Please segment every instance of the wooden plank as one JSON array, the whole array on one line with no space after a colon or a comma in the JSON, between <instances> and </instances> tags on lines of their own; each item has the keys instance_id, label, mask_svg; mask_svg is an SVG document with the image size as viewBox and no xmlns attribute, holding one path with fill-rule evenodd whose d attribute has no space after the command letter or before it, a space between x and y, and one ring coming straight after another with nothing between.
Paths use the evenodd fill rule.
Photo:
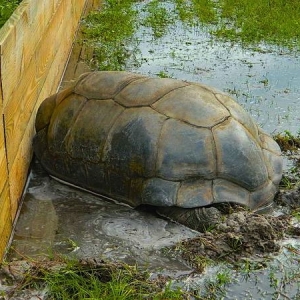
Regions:
<instances>
[{"instance_id":1,"label":"wooden plank","mask_svg":"<svg viewBox=\"0 0 300 300\"><path fill-rule=\"evenodd\" d=\"M33 126L28 126L24 133L24 137L18 148L18 152L17 153L16 158L10 167L9 174L10 197L12 201L11 202L11 218L13 221L16 215L24 188L27 180L29 167L31 162L32 156L32 149L31 144L32 138L34 134L34 130ZM32 125L35 117L32 113L31 119L29 120Z\"/></svg>"},{"instance_id":2,"label":"wooden plank","mask_svg":"<svg viewBox=\"0 0 300 300\"><path fill-rule=\"evenodd\" d=\"M45 1L35 0L24 0L8 22L0 31L0 170L0 260L3 255L5 246L8 240L27 178L28 171L32 155L32 140L34 133L34 124L36 112L41 101L56 91L61 79L73 40L73 36L76 28L84 5L87 0L49 0Z\"/></svg>"},{"instance_id":3,"label":"wooden plank","mask_svg":"<svg viewBox=\"0 0 300 300\"><path fill-rule=\"evenodd\" d=\"M7 180L4 186L4 187L0 193L0 258L2 258L4 254L6 247L7 242L9 239L11 234L12 228L11 209L10 204L9 187L8 182Z\"/></svg>"},{"instance_id":4,"label":"wooden plank","mask_svg":"<svg viewBox=\"0 0 300 300\"><path fill-rule=\"evenodd\" d=\"M10 181L11 199L19 199L27 177L27 171L30 163L31 151L31 143L34 133L34 124L36 111L40 103L48 96L56 91L64 70L63 66L66 62L73 39L56 39L55 36L64 36L65 31L70 32L73 25L69 20L75 19L70 14L68 7L67 0L60 3L56 16L51 23L44 37L40 42L33 64L30 65L24 78L21 83L20 88L16 90L13 95L12 100L5 109L5 114L8 119L6 127L7 127L8 154ZM19 204L15 200L12 204L12 217L15 213ZM53 40L53 48L49 47L47 42L52 38ZM16 100L23 97L23 101L20 103ZM29 86L28 81L32 83ZM66 20L63 24L62 20ZM54 53L53 49L57 50Z\"/></svg>"},{"instance_id":5,"label":"wooden plank","mask_svg":"<svg viewBox=\"0 0 300 300\"><path fill-rule=\"evenodd\" d=\"M45 83L45 76L49 71L56 56L60 61L58 66L61 70L61 76L63 71L63 66L66 62L71 45L73 41L73 37L67 38L63 38L66 32L70 32L73 25L69 20L73 20L73 16L69 14L71 11L65 1L61 1L56 13L56 17L53 19L43 37L40 41L35 54L28 68L23 72L23 76L18 86L14 90L10 100L5 107L4 111L6 118L6 128L7 152L9 167L13 164L15 157L27 126L34 126L29 121L35 105L38 105L37 100L39 94L41 90L45 91L49 96L53 91L52 87L48 88L48 84L53 85L52 79ZM49 48L49 40L54 41Z\"/></svg>"},{"instance_id":6,"label":"wooden plank","mask_svg":"<svg viewBox=\"0 0 300 300\"><path fill-rule=\"evenodd\" d=\"M35 102L38 95L38 87L39 83L37 78L36 80L36 65L34 60L26 71L22 80L18 87L16 87L10 102L4 108L5 122L4 127L5 125L6 138L7 156L9 169L14 160L25 131L27 126L32 113Z\"/></svg>"},{"instance_id":7,"label":"wooden plank","mask_svg":"<svg viewBox=\"0 0 300 300\"><path fill-rule=\"evenodd\" d=\"M7 74L2 78L4 105L5 105L14 91L14 87L18 85L23 75L23 71L27 68L31 61L37 47L45 33L46 30L49 24L52 20L57 7L61 4L62 0L43 1L37 0L31 0L30 2L26 1L20 5L14 14L13 22L10 22L10 26L7 26L1 30L0 43L2 47L1 55L3 59L1 63L1 69L3 74Z\"/></svg>"},{"instance_id":8,"label":"wooden plank","mask_svg":"<svg viewBox=\"0 0 300 300\"><path fill-rule=\"evenodd\" d=\"M1 112L0 119L0 192L3 189L5 184L8 179L7 164L6 154L5 145L4 132L3 121L2 106L0 103L0 114Z\"/></svg>"},{"instance_id":9,"label":"wooden plank","mask_svg":"<svg viewBox=\"0 0 300 300\"><path fill-rule=\"evenodd\" d=\"M24 42L24 37L22 33L22 29L24 30L23 32L27 30L29 22L27 14L27 9L30 1L24 1L18 8L13 15L9 20L8 26L4 26L1 31L1 37L0 41L1 47L1 73L7 75L1 77L3 93L3 102L5 106L14 88L18 84L23 70L25 66L24 64L25 62L23 54ZM35 42L35 39L32 39L33 43Z\"/></svg>"}]
</instances>

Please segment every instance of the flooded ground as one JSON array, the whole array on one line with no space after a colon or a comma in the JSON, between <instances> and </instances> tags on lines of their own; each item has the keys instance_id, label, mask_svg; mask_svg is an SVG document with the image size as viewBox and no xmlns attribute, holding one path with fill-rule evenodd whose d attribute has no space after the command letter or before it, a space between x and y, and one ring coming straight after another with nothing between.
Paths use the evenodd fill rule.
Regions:
<instances>
[{"instance_id":1,"label":"flooded ground","mask_svg":"<svg viewBox=\"0 0 300 300\"><path fill-rule=\"evenodd\" d=\"M300 99L300 71L299 52L282 47L271 46L263 43L243 47L239 44L218 39L210 32L214 29L214 25L206 25L189 19L182 23L175 3L181 1L140 1L132 5L132 14L137 11L139 16L129 18L127 14L123 14L124 22L119 26L127 27L129 22L133 24L133 32L130 36L126 35L121 43L116 37L115 42L104 46L101 41L95 40L93 44L96 48L94 57L90 59L93 69L113 69L118 68L153 76L170 77L190 81L201 82L215 87L232 95L255 119L268 133L287 131L298 133L299 127L300 109L298 103ZM161 12L167 14L164 18L158 12L162 9L166 9ZM111 59L112 55L118 56L118 61ZM86 27L93 27L93 20ZM95 25L95 31L92 35L98 33ZM118 52L109 48L118 48Z\"/></svg>"},{"instance_id":2,"label":"flooded ground","mask_svg":"<svg viewBox=\"0 0 300 300\"><path fill-rule=\"evenodd\" d=\"M294 133L299 132L300 110L299 102L300 98L300 65L299 54L291 53L286 49L280 49L261 44L253 50L241 47L240 45L218 41L208 32L209 28L202 25L190 29L180 21L176 21L176 25L170 25L163 36L157 39L153 39L153 32L151 28L143 26L139 27L134 38L138 41L138 51L135 57L140 65L137 67L130 65L126 67L130 70L140 72L144 74L158 75L163 73L171 77L190 81L201 82L215 87L232 95L255 119L266 131L270 133L288 130ZM142 2L140 6L146 5Z\"/></svg>"},{"instance_id":3,"label":"flooded ground","mask_svg":"<svg viewBox=\"0 0 300 300\"><path fill-rule=\"evenodd\" d=\"M243 269L236 270L229 265L208 266L205 275L193 274L193 269L178 257L174 257L168 252L160 251L167 246L171 246L184 239L195 237L198 233L183 226L164 220L151 213L133 210L61 184L50 178L40 168L39 164L34 162L31 177L17 225L9 258L13 260L28 257L34 258L51 256L55 252L73 257L118 260L145 266L153 272L160 272L174 278L174 285L183 286L187 289L203 289L203 294L206 299L300 299L299 288L299 244L297 239L287 240L280 255L268 260L256 256L252 262L246 261ZM174 24L168 25L162 37L154 37L152 28L140 22L131 38L124 43L124 50L128 58L124 66L125 70L162 77L166 76L191 81L201 82L218 88L231 94L252 116L269 133L288 131L295 133L299 132L300 110L300 71L300 61L297 53L264 45L260 45L252 49L235 44L218 41L209 33L209 28L201 25L189 27L177 19ZM93 55L91 49L75 47L63 82L63 86L89 69L88 65ZM140 20L148 14L143 9L149 0L135 3L135 7L140 13ZM165 1L166 8L170 10L175 9L171 1ZM94 57L93 66L98 65ZM222 289L212 288L221 285Z\"/></svg>"},{"instance_id":4,"label":"flooded ground","mask_svg":"<svg viewBox=\"0 0 300 300\"><path fill-rule=\"evenodd\" d=\"M175 275L192 272L190 269L181 262L173 259L160 252L159 250L186 238L195 237L198 233L183 226L162 219L150 213L134 210L127 206L117 204L86 192L64 185L49 177L37 162L33 162L30 181L15 231L14 240L12 244L11 258L20 259L25 256L38 259L49 256L55 253L59 253L80 259L113 260L117 259L126 263L142 265L153 271L158 270Z\"/></svg>"},{"instance_id":5,"label":"flooded ground","mask_svg":"<svg viewBox=\"0 0 300 300\"><path fill-rule=\"evenodd\" d=\"M267 50L265 53L243 49L237 45L213 41L210 35L196 28L188 31L182 26L177 26L175 32L167 35L158 40L151 39L151 32L146 28L140 33L145 39L140 42L140 52L136 59L142 63L138 68L129 66L129 70L151 75L164 74L171 77L190 81L201 82L215 87L232 95L254 118L267 132L272 133L288 130L294 133L299 132L300 110L299 104L300 98L300 61L297 55L293 56L278 53Z\"/></svg>"}]
</instances>

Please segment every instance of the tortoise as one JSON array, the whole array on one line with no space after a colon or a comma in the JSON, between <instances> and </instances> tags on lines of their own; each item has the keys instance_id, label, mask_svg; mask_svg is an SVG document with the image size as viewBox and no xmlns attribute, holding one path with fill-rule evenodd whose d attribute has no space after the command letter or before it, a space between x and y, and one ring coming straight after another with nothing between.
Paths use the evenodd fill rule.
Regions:
<instances>
[{"instance_id":1,"label":"tortoise","mask_svg":"<svg viewBox=\"0 0 300 300\"><path fill-rule=\"evenodd\" d=\"M123 71L97 71L83 74L74 85L44 100L38 110L36 118L36 134L33 142L34 152L47 172L59 180L134 207L146 204L156 207L159 213L175 221L200 231L213 222L218 222L219 211L214 207L221 203L235 203L253 210L258 211L272 204L282 173L282 161L280 149L276 142L256 124L248 113L229 96L215 89L199 83L193 83L167 78L150 78L146 76Z\"/></svg>"}]
</instances>

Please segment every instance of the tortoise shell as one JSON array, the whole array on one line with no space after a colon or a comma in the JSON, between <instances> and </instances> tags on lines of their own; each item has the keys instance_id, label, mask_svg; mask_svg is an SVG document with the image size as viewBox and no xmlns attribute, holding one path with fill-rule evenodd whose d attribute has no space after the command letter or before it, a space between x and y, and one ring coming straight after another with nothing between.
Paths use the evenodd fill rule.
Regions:
<instances>
[{"instance_id":1,"label":"tortoise shell","mask_svg":"<svg viewBox=\"0 0 300 300\"><path fill-rule=\"evenodd\" d=\"M181 81L168 78L152 78L127 72L104 71L83 74L73 86L46 99L39 108L36 119L36 135L34 139L34 150L44 168L52 175L62 180L135 207L141 204L148 204L156 206L175 206L187 208L199 207L226 202L238 203L255 210L272 202L282 175L282 160L279 147L272 138L261 130L246 111L231 98L221 92L202 84Z\"/></svg>"}]
</instances>

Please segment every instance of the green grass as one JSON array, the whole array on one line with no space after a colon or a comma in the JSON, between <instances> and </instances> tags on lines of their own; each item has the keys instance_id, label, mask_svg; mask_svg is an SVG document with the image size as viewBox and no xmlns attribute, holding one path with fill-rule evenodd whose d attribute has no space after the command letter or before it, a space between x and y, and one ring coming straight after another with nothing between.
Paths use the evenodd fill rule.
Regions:
<instances>
[{"instance_id":1,"label":"green grass","mask_svg":"<svg viewBox=\"0 0 300 300\"><path fill-rule=\"evenodd\" d=\"M151 29L153 39L159 39L168 34L170 26L175 26L179 20L190 29L194 27L211 33L212 38L237 43L257 51L263 51L261 45L272 45L291 50L299 50L300 44L300 6L296 0L263 0L259 1L253 0L176 0L162 1L154 0L144 3L134 0L110 0L105 2L98 11L91 12L83 21L83 39L89 48L93 48L93 57L89 62L92 69L105 70L125 70L128 63L137 68L142 62L137 60L139 49L139 40L142 36L134 37L135 32L142 26ZM20 2L16 0L8 3ZM265 80L264 85L269 83Z\"/></svg>"},{"instance_id":2,"label":"green grass","mask_svg":"<svg viewBox=\"0 0 300 300\"><path fill-rule=\"evenodd\" d=\"M188 299L189 294L179 289L171 289L166 280L149 280L149 274L145 271L140 271L134 266L119 263L117 264L110 263L81 262L69 260L54 262L31 262L32 266L26 273L23 282L20 286L23 290L27 288L47 289L47 295L49 299L74 300L88 299L101 300L127 300L150 299L156 300L171 299Z\"/></svg>"},{"instance_id":3,"label":"green grass","mask_svg":"<svg viewBox=\"0 0 300 300\"><path fill-rule=\"evenodd\" d=\"M274 139L278 144L283 152L290 152L297 151L300 147L300 134L298 131L297 135L293 135L290 131L286 130L284 132L278 133L273 136Z\"/></svg>"},{"instance_id":4,"label":"green grass","mask_svg":"<svg viewBox=\"0 0 300 300\"><path fill-rule=\"evenodd\" d=\"M2 27L12 14L16 8L22 1L23 0L0 0L0 28Z\"/></svg>"},{"instance_id":5,"label":"green grass","mask_svg":"<svg viewBox=\"0 0 300 300\"><path fill-rule=\"evenodd\" d=\"M83 20L83 30L84 40L87 45L94 48L94 56L91 65L93 69L110 70L123 70L126 61L130 56L130 52L126 47L135 30L136 16L136 11L132 9L132 4L135 1L129 0L109 0L103 5L99 11L92 12Z\"/></svg>"},{"instance_id":6,"label":"green grass","mask_svg":"<svg viewBox=\"0 0 300 300\"><path fill-rule=\"evenodd\" d=\"M289 46L291 47L295 45L299 48L300 26L300 10L299 1L295 0L285 1L287 0L262 0L258 1L240 0L219 0L217 3L220 13L220 20L216 30L212 32L220 37L235 41L241 41L245 43L254 43L265 42L283 46Z\"/></svg>"},{"instance_id":7,"label":"green grass","mask_svg":"<svg viewBox=\"0 0 300 300\"><path fill-rule=\"evenodd\" d=\"M174 14L168 10L164 7L162 2L158 0L154 0L150 2L145 6L144 11L146 12L146 16L144 20L142 21L142 25L151 28L155 39L159 38L165 35L167 31L169 25L174 24L175 20L174 19Z\"/></svg>"},{"instance_id":8,"label":"green grass","mask_svg":"<svg viewBox=\"0 0 300 300\"><path fill-rule=\"evenodd\" d=\"M210 32L215 36L226 41L240 42L246 45L252 44L256 45L262 42L280 46L285 46L299 50L300 24L300 8L299 1L295 0L285 1L287 0L263 0L259 1L253 0L218 0L214 1L208 0L199 1L195 0L188 1L180 0L174 0L179 17L185 23L195 24L195 19L203 24L212 25Z\"/></svg>"}]
</instances>

